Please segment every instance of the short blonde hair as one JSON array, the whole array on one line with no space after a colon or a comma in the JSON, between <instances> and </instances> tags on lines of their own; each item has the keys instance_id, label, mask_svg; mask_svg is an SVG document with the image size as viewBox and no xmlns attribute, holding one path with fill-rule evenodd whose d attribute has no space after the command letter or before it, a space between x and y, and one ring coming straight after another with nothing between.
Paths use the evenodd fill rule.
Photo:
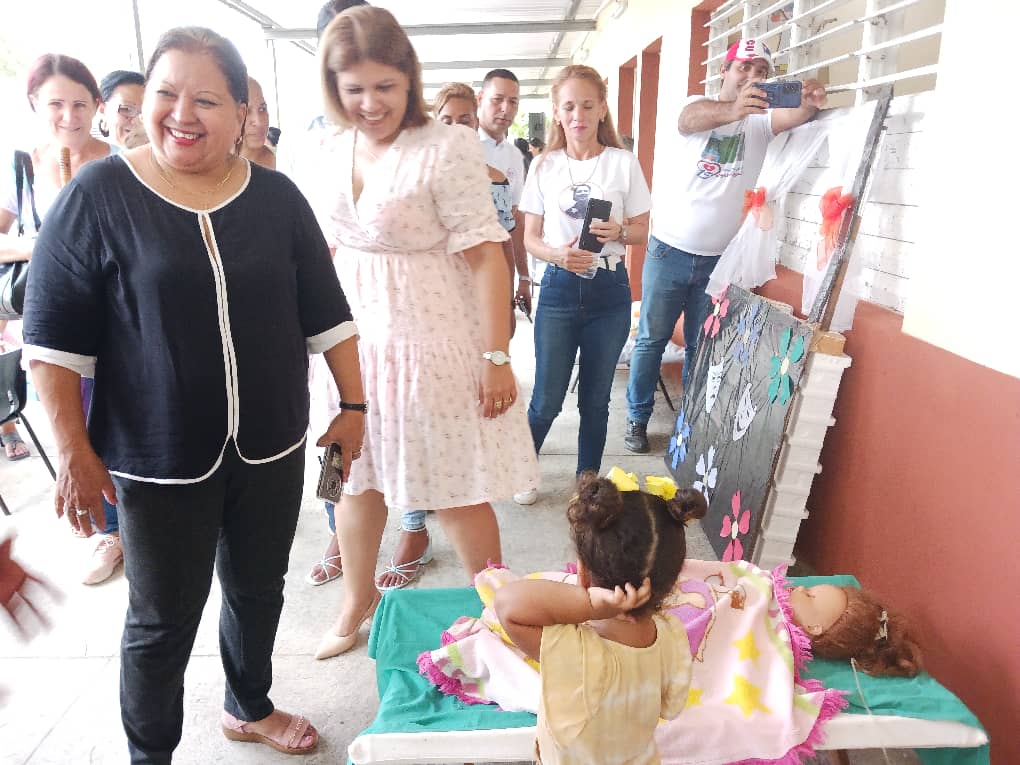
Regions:
<instances>
[{"instance_id":1,"label":"short blonde hair","mask_svg":"<svg viewBox=\"0 0 1020 765\"><path fill-rule=\"evenodd\" d=\"M392 13L382 8L367 5L350 8L339 14L325 30L319 43L319 53L322 89L326 114L335 123L347 129L353 124L340 100L337 83L337 75L364 61L371 61L396 68L408 77L409 83L406 109L401 128L422 126L428 122L427 109L423 97L421 66L412 44Z\"/></svg>"},{"instance_id":2,"label":"short blonde hair","mask_svg":"<svg viewBox=\"0 0 1020 765\"><path fill-rule=\"evenodd\" d=\"M465 83L458 82L444 84L433 100L432 107L433 116L438 119L440 112L447 103L454 98L458 98L470 101L477 108L476 96L475 92L471 86Z\"/></svg>"}]
</instances>

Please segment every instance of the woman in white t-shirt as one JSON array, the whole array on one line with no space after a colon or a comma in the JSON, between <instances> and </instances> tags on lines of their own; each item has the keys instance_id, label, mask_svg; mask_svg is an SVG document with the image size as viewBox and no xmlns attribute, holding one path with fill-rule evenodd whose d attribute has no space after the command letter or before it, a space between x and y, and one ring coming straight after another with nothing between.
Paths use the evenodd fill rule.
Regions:
<instances>
[{"instance_id":1,"label":"woman in white t-shirt","mask_svg":"<svg viewBox=\"0 0 1020 765\"><path fill-rule=\"evenodd\" d=\"M590 67L574 65L563 68L551 87L553 115L545 152L532 163L519 209L525 213L525 244L530 254L549 263L545 269L535 321L536 378L528 415L535 448L539 451L554 420L560 412L578 352L580 356L578 408L580 413L577 473L599 470L605 444L611 387L619 355L629 332L631 295L624 259L627 245L644 245L647 236L650 204L649 190L636 157L622 148L608 108L606 87L600 74ZM576 248L589 199L601 199L613 204L608 220L592 222L591 231L603 245L600 255ZM533 504L537 493L533 489L514 496L520 504Z\"/></svg>"}]
</instances>

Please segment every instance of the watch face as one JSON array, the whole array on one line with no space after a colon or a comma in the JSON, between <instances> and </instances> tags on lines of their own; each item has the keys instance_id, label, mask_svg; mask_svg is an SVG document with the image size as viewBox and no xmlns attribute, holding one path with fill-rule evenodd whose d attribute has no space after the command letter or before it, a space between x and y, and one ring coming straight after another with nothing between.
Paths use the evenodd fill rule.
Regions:
<instances>
[{"instance_id":1,"label":"watch face","mask_svg":"<svg viewBox=\"0 0 1020 765\"><path fill-rule=\"evenodd\" d=\"M490 361L495 365L499 366L505 364L508 360L508 356L503 352L498 350L488 353L487 355Z\"/></svg>"}]
</instances>

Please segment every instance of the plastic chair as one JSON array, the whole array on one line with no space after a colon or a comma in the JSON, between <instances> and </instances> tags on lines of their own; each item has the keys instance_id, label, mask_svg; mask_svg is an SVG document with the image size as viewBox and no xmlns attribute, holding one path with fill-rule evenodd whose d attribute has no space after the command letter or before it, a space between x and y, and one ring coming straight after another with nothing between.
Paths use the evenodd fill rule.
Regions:
<instances>
[{"instance_id":1,"label":"plastic chair","mask_svg":"<svg viewBox=\"0 0 1020 765\"><path fill-rule=\"evenodd\" d=\"M38 453L42 458L52 477L56 479L55 471L48 457L42 447L35 432L24 415L23 409L27 402L27 376L21 365L22 351L21 348L0 353L0 424L15 421L24 425ZM6 516L11 514L1 495L0 498L0 509Z\"/></svg>"}]
</instances>

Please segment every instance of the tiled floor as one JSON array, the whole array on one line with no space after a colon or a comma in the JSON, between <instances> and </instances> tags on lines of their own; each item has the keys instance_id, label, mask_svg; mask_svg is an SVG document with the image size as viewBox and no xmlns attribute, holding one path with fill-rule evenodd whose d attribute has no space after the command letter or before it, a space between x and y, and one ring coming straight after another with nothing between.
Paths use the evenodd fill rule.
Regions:
<instances>
[{"instance_id":1,"label":"tiled floor","mask_svg":"<svg viewBox=\"0 0 1020 765\"><path fill-rule=\"evenodd\" d=\"M0 624L0 765L64 765L126 763L126 747L119 719L118 682L118 644L126 601L126 584L120 571L105 584L88 588L76 582L92 548L89 542L73 538L52 512L52 482L38 457L17 463L0 459L0 488L14 516L0 519L0 535L17 530L17 556L55 582L65 595L63 603L52 608L53 630L27 643L17 642L6 625ZM302 578L325 546L328 532L319 502L313 499L315 463L310 457L306 492L285 589L286 601L274 656L275 683L272 697L281 708L297 710L311 718L323 735L317 754L297 759L274 753L265 747L230 743L221 736L218 723L224 689L215 633L220 591L214 583L186 677L184 736L174 762L191 764L228 763L264 765L301 762L314 765L346 762L346 745L373 719L377 704L373 667L363 643L345 656L321 663L310 658L321 633L331 624L342 596L341 582L311 588ZM544 483L538 504L524 509L506 501L496 507L502 531L504 560L518 571L563 565L570 552L563 509L570 490L576 455L577 412L574 397L568 396L565 410L551 432L541 459ZM623 449L625 370L619 370L615 384L604 468L616 463L639 472L662 472L661 456L634 457ZM462 586L465 577L446 538L435 528L435 560L416 587ZM532 376L529 324L523 323L512 348L515 368L526 388ZM661 403L651 424L653 454L663 454L669 438L670 411ZM691 526L688 547L690 557L713 557L699 526ZM27 411L52 453L52 444L37 402ZM398 527L391 518L379 560L387 561ZM855 765L884 763L880 751L854 754ZM892 759L898 765L916 761L910 754Z\"/></svg>"}]
</instances>

